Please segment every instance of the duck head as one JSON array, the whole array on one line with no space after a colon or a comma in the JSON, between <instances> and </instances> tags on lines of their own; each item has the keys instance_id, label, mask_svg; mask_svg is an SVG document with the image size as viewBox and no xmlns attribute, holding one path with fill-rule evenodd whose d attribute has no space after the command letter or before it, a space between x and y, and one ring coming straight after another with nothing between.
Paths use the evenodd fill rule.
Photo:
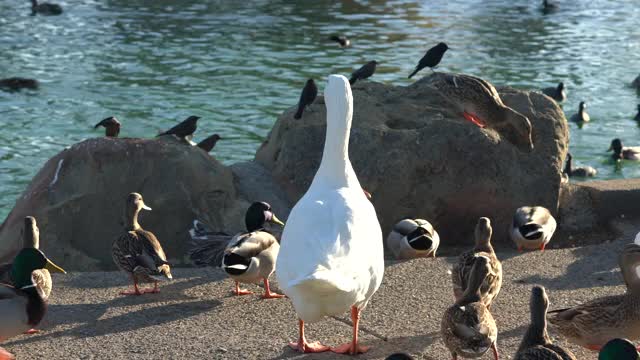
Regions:
<instances>
[{"instance_id":1,"label":"duck head","mask_svg":"<svg viewBox=\"0 0 640 360\"><path fill-rule=\"evenodd\" d=\"M491 245L492 229L491 223L489 218L485 217L481 217L478 221L475 230L475 250L482 251L493 252L493 249Z\"/></svg>"},{"instance_id":2,"label":"duck head","mask_svg":"<svg viewBox=\"0 0 640 360\"><path fill-rule=\"evenodd\" d=\"M147 210L153 210L145 204L142 195L134 192L129 194L126 201L126 211L125 215L126 219L126 225L128 229L134 230L140 227L137 220L138 214L142 209Z\"/></svg>"},{"instance_id":3,"label":"duck head","mask_svg":"<svg viewBox=\"0 0 640 360\"><path fill-rule=\"evenodd\" d=\"M543 325L547 322L545 318L549 305L549 300L544 287L537 285L532 288L530 301L530 305L531 321L533 325Z\"/></svg>"},{"instance_id":4,"label":"duck head","mask_svg":"<svg viewBox=\"0 0 640 360\"><path fill-rule=\"evenodd\" d=\"M557 91L560 92L562 92L563 91L565 86L563 82L560 82L557 87Z\"/></svg>"},{"instance_id":5,"label":"duck head","mask_svg":"<svg viewBox=\"0 0 640 360\"><path fill-rule=\"evenodd\" d=\"M39 249L39 229L36 222L35 218L31 216L27 216L24 220L23 239L23 248L32 248Z\"/></svg>"},{"instance_id":6,"label":"duck head","mask_svg":"<svg viewBox=\"0 0 640 360\"><path fill-rule=\"evenodd\" d=\"M277 218L269 204L265 202L253 202L248 209L245 215L245 223L247 231L255 231L264 228L264 224L268 222L282 226L286 225Z\"/></svg>"},{"instance_id":7,"label":"duck head","mask_svg":"<svg viewBox=\"0 0 640 360\"><path fill-rule=\"evenodd\" d=\"M613 139L610 145L610 148L606 151L613 151L613 153L612 157L615 159L621 159L622 157L622 151L623 147L622 143L620 139L616 138L617 139Z\"/></svg>"},{"instance_id":8,"label":"duck head","mask_svg":"<svg viewBox=\"0 0 640 360\"><path fill-rule=\"evenodd\" d=\"M43 252L38 249L30 248L23 248L14 259L13 263L11 276L14 282L16 288L25 289L35 288L32 277L33 270L46 269L53 272L67 273L64 270L55 264L45 256Z\"/></svg>"},{"instance_id":9,"label":"duck head","mask_svg":"<svg viewBox=\"0 0 640 360\"><path fill-rule=\"evenodd\" d=\"M586 108L587 107L585 102L583 101L582 100L579 104L579 112L583 112Z\"/></svg>"},{"instance_id":10,"label":"duck head","mask_svg":"<svg viewBox=\"0 0 640 360\"><path fill-rule=\"evenodd\" d=\"M618 339L613 339L606 343L599 353L598 360L619 360L624 359L635 360L640 359L640 356L637 351L635 345L628 340L624 339L616 338Z\"/></svg>"}]
</instances>

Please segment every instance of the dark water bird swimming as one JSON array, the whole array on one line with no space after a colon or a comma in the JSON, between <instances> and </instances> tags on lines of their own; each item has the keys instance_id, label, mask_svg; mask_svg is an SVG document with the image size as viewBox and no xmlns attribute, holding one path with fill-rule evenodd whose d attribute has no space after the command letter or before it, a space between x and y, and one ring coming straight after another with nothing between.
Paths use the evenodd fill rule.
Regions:
<instances>
[{"instance_id":1,"label":"dark water bird swimming","mask_svg":"<svg viewBox=\"0 0 640 360\"><path fill-rule=\"evenodd\" d=\"M640 121L640 103L637 107L638 111L639 112L635 115L634 120L639 121Z\"/></svg>"},{"instance_id":2,"label":"dark water bird swimming","mask_svg":"<svg viewBox=\"0 0 640 360\"><path fill-rule=\"evenodd\" d=\"M121 124L113 115L102 120L94 126L94 130L101 126L105 127L105 137L118 137L120 132Z\"/></svg>"},{"instance_id":3,"label":"dark water bird swimming","mask_svg":"<svg viewBox=\"0 0 640 360\"><path fill-rule=\"evenodd\" d=\"M548 14L554 12L558 10L558 5L555 4L547 0L543 0L542 5L542 11L544 14Z\"/></svg>"},{"instance_id":4,"label":"dark water bird swimming","mask_svg":"<svg viewBox=\"0 0 640 360\"><path fill-rule=\"evenodd\" d=\"M351 85L355 84L357 80L361 80L366 79L373 75L375 73L378 62L374 60L367 63L357 70L352 73L349 81Z\"/></svg>"},{"instance_id":5,"label":"dark water bird swimming","mask_svg":"<svg viewBox=\"0 0 640 360\"><path fill-rule=\"evenodd\" d=\"M542 93L552 98L558 102L562 102L565 101L567 97L564 84L565 83L561 82L555 87L549 87L542 89Z\"/></svg>"},{"instance_id":6,"label":"dark water bird swimming","mask_svg":"<svg viewBox=\"0 0 640 360\"><path fill-rule=\"evenodd\" d=\"M37 14L46 15L59 15L63 13L62 7L60 5L51 3L42 3L38 4L37 0L31 0L32 6L32 16Z\"/></svg>"},{"instance_id":7,"label":"dark water bird swimming","mask_svg":"<svg viewBox=\"0 0 640 360\"><path fill-rule=\"evenodd\" d=\"M197 148L198 147L206 151L206 152L210 152L215 146L218 141L222 139L220 135L218 134L213 134L197 144Z\"/></svg>"},{"instance_id":8,"label":"dark water bird swimming","mask_svg":"<svg viewBox=\"0 0 640 360\"><path fill-rule=\"evenodd\" d=\"M410 78L414 76L418 72L426 67L430 67L432 71L440 62L445 52L449 49L446 43L441 42L435 46L429 49L426 53L420 60L414 71L407 77Z\"/></svg>"},{"instance_id":9,"label":"dark water bird swimming","mask_svg":"<svg viewBox=\"0 0 640 360\"><path fill-rule=\"evenodd\" d=\"M578 113L572 115L570 119L570 121L578 123L583 123L588 122L590 121L590 117L586 111L586 103L582 100L579 105L579 109Z\"/></svg>"},{"instance_id":10,"label":"dark water bird swimming","mask_svg":"<svg viewBox=\"0 0 640 360\"><path fill-rule=\"evenodd\" d=\"M567 155L566 164L563 173L570 177L592 177L597 175L597 170L591 166L579 167L573 167L572 159L572 155L568 152Z\"/></svg>"},{"instance_id":11,"label":"dark water bird swimming","mask_svg":"<svg viewBox=\"0 0 640 360\"><path fill-rule=\"evenodd\" d=\"M640 160L640 147L625 147L619 138L617 138L612 140L610 147L607 151L613 151L612 158L615 160L621 160L623 159L628 160L632 160L636 161Z\"/></svg>"},{"instance_id":12,"label":"dark water bird swimming","mask_svg":"<svg viewBox=\"0 0 640 360\"><path fill-rule=\"evenodd\" d=\"M13 92L25 89L37 90L39 86L38 80L25 78L18 77L12 77L10 78L0 79L0 89L10 92Z\"/></svg>"},{"instance_id":13,"label":"dark water bird swimming","mask_svg":"<svg viewBox=\"0 0 640 360\"><path fill-rule=\"evenodd\" d=\"M345 36L343 35L337 36L339 35L333 35L328 39L336 42L341 46L339 47L345 48L350 46L351 45L351 41Z\"/></svg>"},{"instance_id":14,"label":"dark water bird swimming","mask_svg":"<svg viewBox=\"0 0 640 360\"><path fill-rule=\"evenodd\" d=\"M175 135L180 138L185 139L192 136L195 131L197 127L197 121L201 118L197 116L189 116L189 117L177 125L166 131L156 136L169 135Z\"/></svg>"},{"instance_id":15,"label":"dark water bird swimming","mask_svg":"<svg viewBox=\"0 0 640 360\"><path fill-rule=\"evenodd\" d=\"M305 108L313 103L317 96L318 90L316 85L313 79L308 79L303 89L299 99L298 108L294 116L295 119L301 119L302 115Z\"/></svg>"}]
</instances>

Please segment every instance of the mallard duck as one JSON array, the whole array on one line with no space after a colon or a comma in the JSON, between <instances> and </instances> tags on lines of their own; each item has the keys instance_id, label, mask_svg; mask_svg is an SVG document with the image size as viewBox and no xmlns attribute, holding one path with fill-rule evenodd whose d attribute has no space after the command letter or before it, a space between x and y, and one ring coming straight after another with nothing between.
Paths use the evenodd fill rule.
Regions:
<instances>
[{"instance_id":1,"label":"mallard duck","mask_svg":"<svg viewBox=\"0 0 640 360\"><path fill-rule=\"evenodd\" d=\"M451 353L453 360L457 359L458 355L467 358L477 358L482 356L491 348L494 355L494 360L498 360L498 353L496 344L497 336L497 327L494 319L488 308L482 300L481 288L492 271L489 257L484 256L478 256L469 272L468 286L462 296L450 307L445 311L441 323L441 336L445 345Z\"/></svg>"},{"instance_id":2,"label":"mallard duck","mask_svg":"<svg viewBox=\"0 0 640 360\"><path fill-rule=\"evenodd\" d=\"M582 123L588 122L590 121L590 117L588 113L586 111L586 103L582 100L579 104L579 108L578 113L572 115L570 119L571 122Z\"/></svg>"},{"instance_id":3,"label":"mallard duck","mask_svg":"<svg viewBox=\"0 0 640 360\"><path fill-rule=\"evenodd\" d=\"M542 93L550 97L556 101L558 102L562 102L566 100L567 98L565 87L563 82L561 82L555 87L550 87L542 89Z\"/></svg>"},{"instance_id":4,"label":"mallard duck","mask_svg":"<svg viewBox=\"0 0 640 360\"><path fill-rule=\"evenodd\" d=\"M569 341L592 350L599 350L610 340L616 338L640 339L640 281L637 270L637 265L640 261L640 246L632 243L625 246L619 258L619 264L627 289L626 293L595 299L584 304L568 308L550 311L548 318L553 327Z\"/></svg>"},{"instance_id":5,"label":"mallard duck","mask_svg":"<svg viewBox=\"0 0 640 360\"><path fill-rule=\"evenodd\" d=\"M327 111L327 124L324 148L320 166L308 190L292 209L282 236L280 252L277 259L276 275L281 288L292 301L299 319L299 339L289 346L304 352L319 352L329 350L328 346L307 342L304 333L304 323L318 321L325 316L338 315L350 309L353 323L353 341L330 350L335 352L355 354L365 352L368 348L358 343L358 331L360 314L381 283L384 270L384 262L382 234L374 207L365 195L349 160L348 148L353 109L353 100L350 86L346 78L340 75L330 75L325 90L325 103Z\"/></svg>"},{"instance_id":6,"label":"mallard duck","mask_svg":"<svg viewBox=\"0 0 640 360\"><path fill-rule=\"evenodd\" d=\"M546 313L547 313L549 302L545 289L541 286L533 286L531 295L530 306L531 322L522 340L513 360L577 360L575 355L559 346L553 344L547 333Z\"/></svg>"},{"instance_id":7,"label":"mallard duck","mask_svg":"<svg viewBox=\"0 0 640 360\"><path fill-rule=\"evenodd\" d=\"M51 3L38 3L37 0L31 0L32 6L32 15L38 14L45 15L59 15L63 13L62 7L60 5Z\"/></svg>"},{"instance_id":8,"label":"mallard duck","mask_svg":"<svg viewBox=\"0 0 640 360\"><path fill-rule=\"evenodd\" d=\"M27 216L24 220L23 239L23 248L30 248L39 249L39 230L35 218L31 216ZM37 286L42 296L43 300L47 301L50 295L52 288L52 279L48 269L39 269L34 271L32 275L34 282ZM13 264L8 264L0 266L0 283L4 283L13 285L14 282L11 276L11 272Z\"/></svg>"},{"instance_id":9,"label":"mallard duck","mask_svg":"<svg viewBox=\"0 0 640 360\"><path fill-rule=\"evenodd\" d=\"M518 251L522 251L522 249L539 249L543 252L547 243L548 244L556 229L557 224L556 221L548 209L540 206L531 207L525 206L517 209L514 216L510 234L517 247Z\"/></svg>"},{"instance_id":10,"label":"mallard duck","mask_svg":"<svg viewBox=\"0 0 640 360\"><path fill-rule=\"evenodd\" d=\"M350 46L351 44L351 42L346 36L342 35L333 35L329 37L329 40L333 41L339 44L341 48L345 48Z\"/></svg>"},{"instance_id":11,"label":"mallard duck","mask_svg":"<svg viewBox=\"0 0 640 360\"><path fill-rule=\"evenodd\" d=\"M269 204L265 202L254 202L248 209L245 215L245 223L247 231L239 233L232 237L227 235L217 233L212 236L203 236L199 235L195 226L191 233L193 244L190 254L192 261L199 266L220 266L235 282L235 295L243 295L252 294L251 291L240 289L239 283L254 283L264 281L265 291L263 298L280 298L284 295L271 292L268 279L276 267L276 260L280 247L275 237L265 229L265 223L268 222L284 226L282 222L277 218Z\"/></svg>"},{"instance_id":12,"label":"mallard duck","mask_svg":"<svg viewBox=\"0 0 640 360\"><path fill-rule=\"evenodd\" d=\"M144 202L142 196L138 193L130 193L127 198L125 212L125 231L112 243L112 256L115 263L121 270L130 274L135 289L119 293L123 295L141 295L145 293L159 293L158 282L173 278L165 254L159 241L152 232L144 230L137 221L140 210L152 210ZM154 288L150 290L141 290L137 287L139 282L154 282Z\"/></svg>"},{"instance_id":13,"label":"mallard duck","mask_svg":"<svg viewBox=\"0 0 640 360\"><path fill-rule=\"evenodd\" d=\"M558 10L558 6L557 5L546 0L543 0L542 5L542 11L544 14L548 14L554 12Z\"/></svg>"},{"instance_id":14,"label":"mallard duck","mask_svg":"<svg viewBox=\"0 0 640 360\"><path fill-rule=\"evenodd\" d=\"M439 236L437 232L429 222L423 219L405 219L395 224L387 239L387 245L396 258L401 259L410 259L420 257L436 257L436 252L440 242Z\"/></svg>"},{"instance_id":15,"label":"mallard duck","mask_svg":"<svg viewBox=\"0 0 640 360\"><path fill-rule=\"evenodd\" d=\"M573 167L572 159L572 155L569 153L567 153L567 157L566 164L564 169L563 174L565 174L569 177L592 177L597 175L597 170L591 166L577 167Z\"/></svg>"},{"instance_id":16,"label":"mallard duck","mask_svg":"<svg viewBox=\"0 0 640 360\"><path fill-rule=\"evenodd\" d=\"M460 299L468 286L470 273L474 263L481 257L486 257L489 261L490 271L484 280L480 289L483 302L489 307L501 289L502 279L502 268L501 263L497 258L491 243L492 229L489 218L481 217L478 221L475 230L475 247L472 249L463 253L459 257L458 262L452 270L452 276L454 295L456 299Z\"/></svg>"},{"instance_id":17,"label":"mallard duck","mask_svg":"<svg viewBox=\"0 0 640 360\"><path fill-rule=\"evenodd\" d=\"M32 274L37 270L45 269L49 271L65 273L63 269L54 264L39 249L31 248L23 248L15 258L11 270L15 285L0 284L0 342L23 333L39 324L46 313L47 304L33 278ZM0 347L0 359L13 359L12 355Z\"/></svg>"},{"instance_id":18,"label":"mallard duck","mask_svg":"<svg viewBox=\"0 0 640 360\"><path fill-rule=\"evenodd\" d=\"M121 124L113 115L102 120L94 126L94 130L101 126L105 127L105 137L118 137L120 132Z\"/></svg>"},{"instance_id":19,"label":"mallard duck","mask_svg":"<svg viewBox=\"0 0 640 360\"><path fill-rule=\"evenodd\" d=\"M439 91L443 98L452 104L462 117L482 128L487 127L495 130L508 141L522 151L530 152L534 147L532 140L532 127L528 118L503 103L496 89L488 82L482 79L468 75L458 74L436 73L427 78L428 83Z\"/></svg>"},{"instance_id":20,"label":"mallard duck","mask_svg":"<svg viewBox=\"0 0 640 360\"><path fill-rule=\"evenodd\" d=\"M598 360L636 360L640 359L640 354L633 343L626 339L621 339L617 338L613 339L606 343L599 353Z\"/></svg>"},{"instance_id":21,"label":"mallard duck","mask_svg":"<svg viewBox=\"0 0 640 360\"><path fill-rule=\"evenodd\" d=\"M616 138L617 139L612 140L610 147L607 151L613 151L612 158L615 160L621 160L623 159L628 160L632 160L636 161L640 160L640 147L624 147L620 139Z\"/></svg>"}]
</instances>

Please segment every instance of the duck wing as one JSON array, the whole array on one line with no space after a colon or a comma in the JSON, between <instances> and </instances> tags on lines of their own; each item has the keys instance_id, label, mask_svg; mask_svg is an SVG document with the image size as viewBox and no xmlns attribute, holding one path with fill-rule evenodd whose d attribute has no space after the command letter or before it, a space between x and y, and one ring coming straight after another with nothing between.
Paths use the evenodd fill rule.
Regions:
<instances>
[{"instance_id":1,"label":"duck wing","mask_svg":"<svg viewBox=\"0 0 640 360\"><path fill-rule=\"evenodd\" d=\"M225 251L227 253L232 253L247 258L258 256L262 252L270 248L273 244L277 242L274 236L265 231L254 231L254 232L237 235L229 244L229 245Z\"/></svg>"},{"instance_id":2,"label":"duck wing","mask_svg":"<svg viewBox=\"0 0 640 360\"><path fill-rule=\"evenodd\" d=\"M557 353L551 349L545 347L541 345L537 345L528 348L522 351L518 352L514 358L514 360L563 360L562 356Z\"/></svg>"},{"instance_id":3,"label":"duck wing","mask_svg":"<svg viewBox=\"0 0 640 360\"><path fill-rule=\"evenodd\" d=\"M210 231L204 224L197 220L194 220L193 228L189 230L191 241L189 247L188 253L191 260L196 266L203 266L220 267L225 250L230 243L233 237L227 233Z\"/></svg>"},{"instance_id":4,"label":"duck wing","mask_svg":"<svg viewBox=\"0 0 640 360\"><path fill-rule=\"evenodd\" d=\"M20 334L29 329L27 310L28 299L22 295L20 291L9 285L0 285L0 319L3 319L0 323L0 338L9 338Z\"/></svg>"}]
</instances>

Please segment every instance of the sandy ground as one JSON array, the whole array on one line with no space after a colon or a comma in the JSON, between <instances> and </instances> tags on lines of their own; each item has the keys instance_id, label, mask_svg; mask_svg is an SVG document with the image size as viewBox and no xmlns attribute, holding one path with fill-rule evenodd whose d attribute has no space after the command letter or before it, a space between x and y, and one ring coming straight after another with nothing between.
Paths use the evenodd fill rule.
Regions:
<instances>
[{"instance_id":1,"label":"sandy ground","mask_svg":"<svg viewBox=\"0 0 640 360\"><path fill-rule=\"evenodd\" d=\"M21 359L333 359L347 357L330 353L307 355L298 354L287 347L287 342L297 337L296 316L288 299L261 300L257 295L235 297L230 294L232 283L219 269L174 269L175 280L162 286L162 293L133 297L118 296L118 292L128 286L126 275L117 272L56 274L54 291L41 333L11 339L2 345ZM570 306L596 297L624 292L616 256L626 240L609 241L603 238L604 244L571 249L558 249L520 254L512 250L498 251L505 273L503 288L492 308L499 330L498 344L502 359L512 358L529 321L528 304L531 284L543 284L549 292L552 308ZM392 352L405 351L419 359L451 359L439 335L440 317L453 299L448 271L455 257L444 257L388 264L383 284L363 313L361 332L362 341L373 348L358 359L383 359ZM307 337L333 346L350 340L351 328L346 313L338 318L329 318L307 326ZM552 333L559 343L570 348L579 359L596 359L597 355L567 343ZM261 292L261 288L249 284L248 288ZM492 359L489 351L482 359Z\"/></svg>"}]
</instances>

